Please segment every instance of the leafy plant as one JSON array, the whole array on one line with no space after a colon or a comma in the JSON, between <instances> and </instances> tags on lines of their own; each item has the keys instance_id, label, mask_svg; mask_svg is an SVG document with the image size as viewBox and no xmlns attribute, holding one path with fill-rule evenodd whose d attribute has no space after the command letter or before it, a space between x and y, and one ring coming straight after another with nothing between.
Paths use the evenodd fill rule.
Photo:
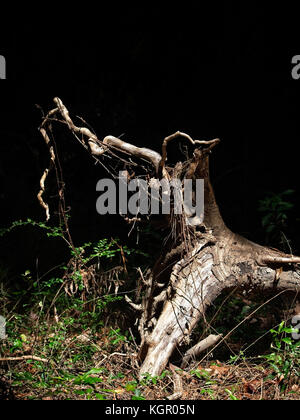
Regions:
<instances>
[{"instance_id":1,"label":"leafy plant","mask_svg":"<svg viewBox=\"0 0 300 420\"><path fill-rule=\"evenodd\" d=\"M288 214L290 210L294 208L294 204L288 199L294 194L294 190L290 189L277 194L270 191L265 198L259 201L259 206L258 210L263 213L262 220L262 225L265 231L266 235L266 239L268 243L271 242L281 244L286 240L283 233L287 226Z\"/></svg>"},{"instance_id":2,"label":"leafy plant","mask_svg":"<svg viewBox=\"0 0 300 420\"><path fill-rule=\"evenodd\" d=\"M239 361L246 361L246 358L244 353L241 349L239 352L239 353L233 356L234 355L230 355L230 359L228 363L231 364L235 364Z\"/></svg>"},{"instance_id":3,"label":"leafy plant","mask_svg":"<svg viewBox=\"0 0 300 420\"><path fill-rule=\"evenodd\" d=\"M190 373L191 375L195 375L198 379L210 380L210 373L206 371L203 369L200 370L198 369L194 370L193 369Z\"/></svg>"},{"instance_id":4,"label":"leafy plant","mask_svg":"<svg viewBox=\"0 0 300 420\"><path fill-rule=\"evenodd\" d=\"M271 329L270 332L272 333L273 339L271 346L273 352L269 354L261 357L267 360L268 364L272 367L276 377L278 378L280 382L283 382L289 378L293 372L296 376L300 376L300 341L294 341L291 337L286 336L298 331L294 329L286 326L284 321L282 321L277 329Z\"/></svg>"},{"instance_id":5,"label":"leafy plant","mask_svg":"<svg viewBox=\"0 0 300 420\"><path fill-rule=\"evenodd\" d=\"M125 389L128 392L130 392L134 394L131 396L131 400L145 400L139 387L138 388L138 383L135 379L134 381L131 381L126 384Z\"/></svg>"},{"instance_id":6,"label":"leafy plant","mask_svg":"<svg viewBox=\"0 0 300 420\"><path fill-rule=\"evenodd\" d=\"M101 383L103 380L97 376L94 375L100 375L98 374L102 373L102 369L96 369L94 368L92 369L86 373L83 374L76 377L74 381L74 384L81 385L95 385L93 384Z\"/></svg>"},{"instance_id":7,"label":"leafy plant","mask_svg":"<svg viewBox=\"0 0 300 420\"><path fill-rule=\"evenodd\" d=\"M229 394L229 398L232 400L239 400L234 394L231 390L227 389L224 390Z\"/></svg>"},{"instance_id":8,"label":"leafy plant","mask_svg":"<svg viewBox=\"0 0 300 420\"><path fill-rule=\"evenodd\" d=\"M125 333L125 335L121 333L121 329L120 328L114 329L112 327L108 335L110 343L113 346L115 346L120 343L124 343L128 342L131 338L130 336L128 339L128 332Z\"/></svg>"},{"instance_id":9,"label":"leafy plant","mask_svg":"<svg viewBox=\"0 0 300 420\"><path fill-rule=\"evenodd\" d=\"M144 373L143 376L144 377L140 380L140 384L143 386L147 386L150 384L157 385L158 381L160 381L164 379L170 372L166 370L165 370L158 376L153 376L148 373Z\"/></svg>"}]
</instances>

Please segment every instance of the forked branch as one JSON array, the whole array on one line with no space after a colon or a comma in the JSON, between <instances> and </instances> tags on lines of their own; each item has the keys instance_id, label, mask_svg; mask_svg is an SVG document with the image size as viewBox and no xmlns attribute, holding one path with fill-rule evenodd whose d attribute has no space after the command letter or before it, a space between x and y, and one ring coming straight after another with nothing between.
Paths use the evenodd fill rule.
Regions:
<instances>
[{"instance_id":1,"label":"forked branch","mask_svg":"<svg viewBox=\"0 0 300 420\"><path fill-rule=\"evenodd\" d=\"M220 142L220 139L216 139L208 141L198 140L193 140L192 137L185 133L178 131L177 132L165 138L162 145L162 155L161 160L159 163L160 171L162 172L165 166L165 163L167 159L167 147L170 142L180 137L187 139L193 146L199 145L212 146L210 150L216 145Z\"/></svg>"}]
</instances>

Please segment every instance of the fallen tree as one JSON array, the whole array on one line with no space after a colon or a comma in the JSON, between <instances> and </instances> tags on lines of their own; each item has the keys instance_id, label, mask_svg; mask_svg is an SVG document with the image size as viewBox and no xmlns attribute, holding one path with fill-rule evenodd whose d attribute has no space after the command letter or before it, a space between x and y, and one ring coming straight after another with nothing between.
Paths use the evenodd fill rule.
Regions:
<instances>
[{"instance_id":1,"label":"fallen tree","mask_svg":"<svg viewBox=\"0 0 300 420\"><path fill-rule=\"evenodd\" d=\"M297 266L300 262L300 258L252 242L234 233L225 225L219 210L209 176L209 158L213 149L221 140L204 141L194 140L185 133L177 132L163 141L161 154L148 148L140 148L113 136L107 136L101 141L88 128L76 126L70 117L67 109L59 98L54 98L55 108L44 117L40 129L45 141L49 148L51 160L40 181L41 188L38 195L39 202L45 210L47 221L50 217L49 205L43 200L45 181L51 168L55 163L54 149L49 133L54 122L60 122L66 125L78 140L95 159L101 162L107 155L123 163L130 179L135 164L145 169L145 178L150 185L154 178L170 180L177 179L183 184L186 179L204 179L204 218L193 217L193 223L189 223L191 214L176 215L172 210L170 215L163 218L163 222L171 232L163 247L161 255L151 271L144 276L140 271L143 291L139 301L134 302L127 296L127 301L138 314L141 340L139 353L140 375L148 373L153 376L161 374L175 349L189 344L192 331L198 322L205 317L206 310L221 293L236 289L248 293L278 292L282 289L298 293L300 286L300 273ZM193 147L193 155L184 162L178 162L173 167L167 166L167 148L170 142L174 142L181 137ZM182 361L182 367L186 366L189 359L220 340L222 336L210 336L186 352ZM134 218L125 217L126 221L132 224L138 223L140 219L138 214Z\"/></svg>"}]
</instances>

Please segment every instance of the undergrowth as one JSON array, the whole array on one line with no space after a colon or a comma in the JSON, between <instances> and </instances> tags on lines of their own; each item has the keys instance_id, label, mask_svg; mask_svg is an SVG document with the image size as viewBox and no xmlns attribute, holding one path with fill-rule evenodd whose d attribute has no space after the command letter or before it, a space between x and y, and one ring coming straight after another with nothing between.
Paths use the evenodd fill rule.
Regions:
<instances>
[{"instance_id":1,"label":"undergrowth","mask_svg":"<svg viewBox=\"0 0 300 420\"><path fill-rule=\"evenodd\" d=\"M70 235L67 217L63 217L58 226L52 227L47 223L28 220L15 222L8 228L0 230L0 236L8 235L12 231L29 226L45 233L48 240L63 240L69 251L69 259L46 273L39 275L29 269L20 274L18 284L13 285L7 281L8 271L4 266L0 272L0 315L5 318L5 337L0 338L0 399L54 399L121 400L166 399L174 392L174 368L181 377L183 385L182 399L226 400L259 399L300 399L300 341L292 338L293 331L290 321L295 310L295 302L278 297L270 299L268 304L241 294L220 297L207 314L206 323L196 329L192 338L196 341L210 333L222 333L225 339L214 349L208 350L200 360L193 360L186 370L176 368L179 354L172 356L173 369L168 367L158 378L146 374L142 380L138 379L139 366L138 362L139 340L136 325L136 315L126 304L124 296L136 293L138 286L137 268L145 270L152 256L140 249L132 249L122 244L118 238L105 238L75 246ZM263 209L271 205L268 200ZM276 220L275 209L272 218ZM273 227L268 233L275 233Z\"/></svg>"}]
</instances>

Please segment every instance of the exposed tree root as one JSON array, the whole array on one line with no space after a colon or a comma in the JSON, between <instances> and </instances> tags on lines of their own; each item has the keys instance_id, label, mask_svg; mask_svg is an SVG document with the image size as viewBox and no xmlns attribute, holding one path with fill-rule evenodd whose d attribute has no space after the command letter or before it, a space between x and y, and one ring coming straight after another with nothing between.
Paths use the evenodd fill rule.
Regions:
<instances>
[{"instance_id":1,"label":"exposed tree root","mask_svg":"<svg viewBox=\"0 0 300 420\"><path fill-rule=\"evenodd\" d=\"M230 231L225 224L220 214L209 176L209 157L213 148L219 143L219 139L208 141L193 140L188 134L178 132L164 139L162 146L162 155L150 149L137 147L112 136L106 136L102 142L88 128L75 126L67 109L59 98L54 98L56 108L47 115L42 124L44 138L48 144L46 130L54 115L72 131L76 137L95 159L101 159L109 154L115 158L119 156L133 157L144 160L151 164L157 178L175 179L204 179L205 206L204 220L196 222L191 226L185 216L177 217L171 214L165 221L172 231L172 239L167 243L160 259L146 278L140 273L143 291L141 300L135 303L127 297L127 302L136 310L139 317L139 330L141 337L139 357L141 364L140 375L147 373L158 376L167 365L175 348L189 343L191 333L198 321L205 318L205 311L222 292L237 289L249 292L259 291L261 294L267 291L290 290L297 293L300 288L300 276L295 264L300 264L300 257L285 254L279 251L256 244ZM192 158L183 163L179 162L174 168L166 167L168 143L182 137L189 141L195 148ZM219 340L220 336L206 339L188 351L183 358L182 366L186 366L190 358ZM41 197L44 190L44 180L48 173L42 179L39 200L42 206L47 210ZM144 178L151 182L152 176L149 172ZM131 160L127 160L126 171L130 168ZM181 391L176 391L174 399Z\"/></svg>"}]
</instances>

